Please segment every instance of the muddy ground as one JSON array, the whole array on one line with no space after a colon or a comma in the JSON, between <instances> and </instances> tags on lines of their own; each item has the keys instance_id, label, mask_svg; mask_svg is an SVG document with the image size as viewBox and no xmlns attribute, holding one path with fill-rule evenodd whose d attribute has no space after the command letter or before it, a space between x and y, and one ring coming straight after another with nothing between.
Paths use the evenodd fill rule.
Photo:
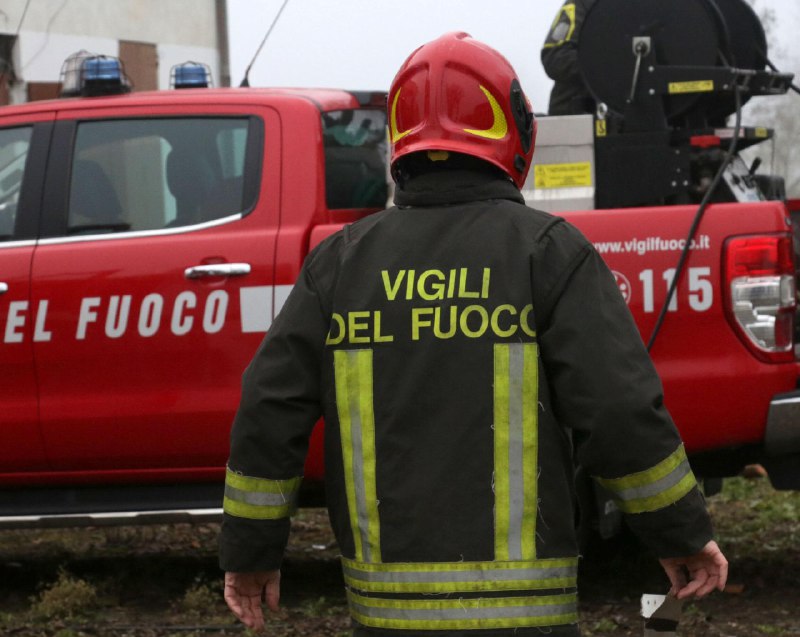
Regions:
<instances>
[{"instance_id":1,"label":"muddy ground","mask_svg":"<svg viewBox=\"0 0 800 637\"><path fill-rule=\"evenodd\" d=\"M217 524L132 527L0 531L0 635L31 637L127 636L134 637L190 637L246 634L228 613L221 599L221 577L215 559ZM765 480L747 481L729 480L724 493L709 499L721 543L731 562L731 575L727 591L686 606L679 629L681 637L745 637L767 635L800 637L800 493L775 493ZM345 637L349 626L335 544L322 509L303 510L294 521L294 532L283 572L282 612L270 618L267 634L276 637ZM667 583L654 560L630 540L615 542L581 561L581 618L584 634L593 637L642 635L642 626L637 610L642 592L664 592Z\"/></svg>"}]
</instances>

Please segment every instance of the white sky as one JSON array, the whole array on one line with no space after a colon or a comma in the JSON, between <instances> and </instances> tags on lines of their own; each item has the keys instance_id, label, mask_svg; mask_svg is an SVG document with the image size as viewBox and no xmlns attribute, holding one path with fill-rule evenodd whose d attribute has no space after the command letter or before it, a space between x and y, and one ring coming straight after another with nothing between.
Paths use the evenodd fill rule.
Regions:
<instances>
[{"instance_id":1,"label":"white sky","mask_svg":"<svg viewBox=\"0 0 800 637\"><path fill-rule=\"evenodd\" d=\"M387 90L397 69L412 50L446 32L462 30L500 50L514 66L537 113L546 111L551 82L541 68L539 53L549 27L564 0L359 0L290 0L250 73L250 86L333 87L368 90ZM228 0L232 84L238 85L249 62L284 0ZM757 0L756 5L773 7L779 15L775 42L770 42L771 58L783 70L800 75L800 41L795 37L800 27L800 4L795 0Z\"/></svg>"}]
</instances>

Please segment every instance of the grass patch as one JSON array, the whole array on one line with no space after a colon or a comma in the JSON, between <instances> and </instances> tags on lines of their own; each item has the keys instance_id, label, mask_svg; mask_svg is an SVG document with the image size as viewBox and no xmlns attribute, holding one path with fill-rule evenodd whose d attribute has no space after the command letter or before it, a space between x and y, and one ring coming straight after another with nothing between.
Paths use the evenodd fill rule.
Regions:
<instances>
[{"instance_id":1,"label":"grass patch","mask_svg":"<svg viewBox=\"0 0 800 637\"><path fill-rule=\"evenodd\" d=\"M196 617L200 617L208 614L218 607L223 598L220 583L210 584L203 581L202 578L197 578L194 583L186 592L177 605L178 610L190 616Z\"/></svg>"},{"instance_id":2,"label":"grass patch","mask_svg":"<svg viewBox=\"0 0 800 637\"><path fill-rule=\"evenodd\" d=\"M763 634L768 635L786 635L786 630L780 626L760 624L755 627Z\"/></svg>"},{"instance_id":3,"label":"grass patch","mask_svg":"<svg viewBox=\"0 0 800 637\"><path fill-rule=\"evenodd\" d=\"M617 623L611 619L604 618L598 621L597 621L592 624L591 629L592 633L611 633L617 629Z\"/></svg>"},{"instance_id":4,"label":"grass patch","mask_svg":"<svg viewBox=\"0 0 800 637\"><path fill-rule=\"evenodd\" d=\"M85 529L6 531L0 534L0 634L18 637L198 637L227 634L255 637L240 626L225 607L215 555L218 525L179 525ZM731 562L731 582L739 587L686 606L679 633L696 637L744 636L751 637L800 637L797 607L800 573L800 493L774 491L767 480L726 479L723 492L708 499L720 545ZM293 523L294 532L284 569L281 612L265 615L271 637L346 637L349 623L336 547L323 509L303 510ZM582 562L581 626L587 637L642 635L638 598L642 592L663 592L668 584L655 559L628 540L618 543L611 555Z\"/></svg>"},{"instance_id":5,"label":"grass patch","mask_svg":"<svg viewBox=\"0 0 800 637\"><path fill-rule=\"evenodd\" d=\"M302 613L309 617L318 617L329 616L336 613L341 610L336 603L322 595L321 597L309 600L303 603L300 607Z\"/></svg>"},{"instance_id":6,"label":"grass patch","mask_svg":"<svg viewBox=\"0 0 800 637\"><path fill-rule=\"evenodd\" d=\"M795 552L800 540L800 492L774 490L766 479L754 479L733 478L726 479L721 493L709 499L709 506L721 544L742 555L754 556L785 551Z\"/></svg>"},{"instance_id":7,"label":"grass patch","mask_svg":"<svg viewBox=\"0 0 800 637\"><path fill-rule=\"evenodd\" d=\"M32 604L30 611L32 618L39 620L70 620L89 617L96 609L98 605L98 596L96 588L90 583L72 576L62 569L56 581L31 600Z\"/></svg>"}]
</instances>

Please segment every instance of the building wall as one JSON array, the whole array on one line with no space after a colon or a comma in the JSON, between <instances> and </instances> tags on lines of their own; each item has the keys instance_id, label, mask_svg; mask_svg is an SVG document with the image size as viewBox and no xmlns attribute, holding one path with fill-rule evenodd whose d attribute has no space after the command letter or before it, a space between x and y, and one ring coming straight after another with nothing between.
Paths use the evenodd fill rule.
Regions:
<instances>
[{"instance_id":1,"label":"building wall","mask_svg":"<svg viewBox=\"0 0 800 637\"><path fill-rule=\"evenodd\" d=\"M23 24L23 30L46 32L49 24L51 32L81 36L102 37L113 33L116 38L126 40L155 42L216 48L215 0L34 0L29 5ZM24 9L27 0L3 0L0 18L0 32L14 32Z\"/></svg>"},{"instance_id":2,"label":"building wall","mask_svg":"<svg viewBox=\"0 0 800 637\"><path fill-rule=\"evenodd\" d=\"M58 83L63 60L80 49L103 55L119 56L121 41L156 45L157 73L157 88L168 88L171 66L189 60L209 65L215 85L220 85L222 62L218 41L217 8L216 0L47 0L29 2L13 52L13 66L17 81L11 85L11 102L27 101L29 93L27 83ZM0 17L0 36L15 34L25 9L26 0L4 0Z\"/></svg>"}]
</instances>

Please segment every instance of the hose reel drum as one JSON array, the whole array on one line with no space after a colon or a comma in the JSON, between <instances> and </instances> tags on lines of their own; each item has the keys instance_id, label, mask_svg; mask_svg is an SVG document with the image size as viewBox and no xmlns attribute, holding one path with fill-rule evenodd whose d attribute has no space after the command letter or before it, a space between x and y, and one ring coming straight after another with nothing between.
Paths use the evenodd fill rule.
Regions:
<instances>
[{"instance_id":1,"label":"hose reel drum","mask_svg":"<svg viewBox=\"0 0 800 637\"><path fill-rule=\"evenodd\" d=\"M727 118L737 111L736 92L742 105L753 96L782 94L788 91L793 75L768 71L767 42L762 24L746 0L597 0L587 13L579 37L578 62L584 81L599 106L598 117L607 121L601 129L604 134L596 138L598 207L607 207L672 202L691 202L698 184L685 184L698 156L711 157L714 151L696 149L692 140L724 138ZM761 128L745 129L740 148L769 138ZM634 179L639 186L630 188Z\"/></svg>"}]
</instances>

